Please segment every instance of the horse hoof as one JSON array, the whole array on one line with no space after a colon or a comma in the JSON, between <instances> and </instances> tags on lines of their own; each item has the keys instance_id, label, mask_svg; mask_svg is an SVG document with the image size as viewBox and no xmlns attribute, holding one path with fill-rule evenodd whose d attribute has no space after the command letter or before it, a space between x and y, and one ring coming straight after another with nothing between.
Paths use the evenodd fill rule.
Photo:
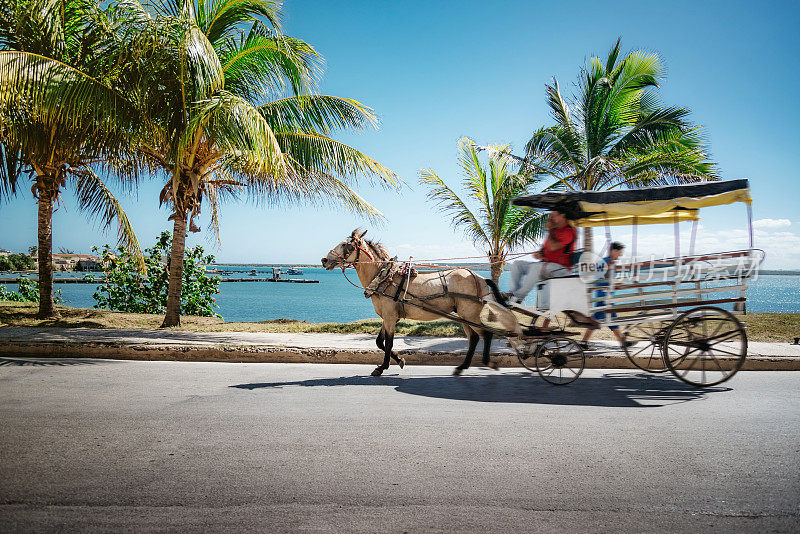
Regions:
<instances>
[{"instance_id":1,"label":"horse hoof","mask_svg":"<svg viewBox=\"0 0 800 534\"><path fill-rule=\"evenodd\" d=\"M463 370L457 367L457 368L454 369L452 374L455 376L460 376Z\"/></svg>"},{"instance_id":2,"label":"horse hoof","mask_svg":"<svg viewBox=\"0 0 800 534\"><path fill-rule=\"evenodd\" d=\"M372 371L371 375L374 376L381 376L383 372L383 370L381 367L377 367L376 369Z\"/></svg>"},{"instance_id":3,"label":"horse hoof","mask_svg":"<svg viewBox=\"0 0 800 534\"><path fill-rule=\"evenodd\" d=\"M495 370L499 370L499 364L495 362L491 362L487 364L489 368Z\"/></svg>"},{"instance_id":4,"label":"horse hoof","mask_svg":"<svg viewBox=\"0 0 800 534\"><path fill-rule=\"evenodd\" d=\"M401 370L402 369L406 366L405 365L406 362L404 358L399 358L398 360L398 364Z\"/></svg>"}]
</instances>

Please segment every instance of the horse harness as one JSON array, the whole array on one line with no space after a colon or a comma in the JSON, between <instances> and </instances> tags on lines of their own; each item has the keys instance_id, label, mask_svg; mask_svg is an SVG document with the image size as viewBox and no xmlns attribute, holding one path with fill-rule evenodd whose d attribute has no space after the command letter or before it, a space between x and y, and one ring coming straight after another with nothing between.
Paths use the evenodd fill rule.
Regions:
<instances>
[{"instance_id":1,"label":"horse harness","mask_svg":"<svg viewBox=\"0 0 800 534\"><path fill-rule=\"evenodd\" d=\"M476 294L467 294L459 292L449 291L446 274L453 270L442 270L436 271L443 291L431 295L419 296L409 293L408 288L411 281L418 275L418 271L407 261L398 267L395 257L384 263L373 279L367 286L365 292L365 297L370 298L375 295L391 298L394 302L399 302L403 310L403 319L406 315L405 305L410 304L445 317L457 311L457 299L465 299L480 303L485 301L479 297L481 289L478 277L473 272L469 271L475 283ZM425 301L437 300L442 298L450 298L452 303L449 310L445 311L434 307Z\"/></svg>"}]
</instances>

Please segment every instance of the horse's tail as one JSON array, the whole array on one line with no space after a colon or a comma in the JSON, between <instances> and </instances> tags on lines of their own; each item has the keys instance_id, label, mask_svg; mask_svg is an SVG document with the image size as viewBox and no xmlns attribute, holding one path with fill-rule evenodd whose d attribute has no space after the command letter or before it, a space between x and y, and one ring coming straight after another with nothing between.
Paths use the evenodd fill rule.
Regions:
<instances>
[{"instance_id":1,"label":"horse's tail","mask_svg":"<svg viewBox=\"0 0 800 534\"><path fill-rule=\"evenodd\" d=\"M508 304L506 298L502 294L499 289L496 283L491 279L486 278L485 281L487 285L490 289L496 301L500 304L507 307Z\"/></svg>"}]
</instances>

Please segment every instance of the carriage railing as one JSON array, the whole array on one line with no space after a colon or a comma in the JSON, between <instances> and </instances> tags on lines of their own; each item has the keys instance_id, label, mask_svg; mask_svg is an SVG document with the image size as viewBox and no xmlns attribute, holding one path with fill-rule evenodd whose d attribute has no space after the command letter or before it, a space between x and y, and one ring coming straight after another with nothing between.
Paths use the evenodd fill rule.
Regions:
<instances>
[{"instance_id":1,"label":"carriage railing","mask_svg":"<svg viewBox=\"0 0 800 534\"><path fill-rule=\"evenodd\" d=\"M587 296L592 312L606 312L605 318L599 320L600 324L607 326L674 318L690 307L706 305L734 305L734 312L743 313L749 279L757 275L758 267L763 259L763 252L756 249L624 263L612 265L607 277L587 286Z\"/></svg>"}]
</instances>

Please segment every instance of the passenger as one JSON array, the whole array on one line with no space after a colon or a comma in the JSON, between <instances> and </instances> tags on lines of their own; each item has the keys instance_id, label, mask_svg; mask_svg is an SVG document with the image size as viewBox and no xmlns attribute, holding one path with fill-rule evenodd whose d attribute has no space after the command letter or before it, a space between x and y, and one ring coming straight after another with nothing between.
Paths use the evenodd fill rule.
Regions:
<instances>
[{"instance_id":1,"label":"passenger","mask_svg":"<svg viewBox=\"0 0 800 534\"><path fill-rule=\"evenodd\" d=\"M609 249L609 255L603 259L606 266L610 268L613 263L617 261L622 254L625 246L619 242L611 242ZM621 346L629 347L635 343L632 342L626 342L621 335L617 326L609 326L610 329ZM589 349L588 342L596 329L594 328L588 328L579 344L584 351ZM606 311L597 311L591 315L596 321L604 320L607 316ZM595 297L602 298L607 296L606 290L598 289L595 293ZM605 280L600 280L595 284L600 287L609 287L609 282ZM605 301L601 300L594 303L592 307L598 307L605 306ZM605 278L610 277L610 269L605 271ZM612 312L609 317L615 318L617 314Z\"/></svg>"},{"instance_id":2,"label":"passenger","mask_svg":"<svg viewBox=\"0 0 800 534\"><path fill-rule=\"evenodd\" d=\"M541 261L534 262L523 260L514 261L511 266L510 292L506 294L510 302L517 304L521 303L532 289L540 282L545 279L571 275L572 262L571 257L574 248L576 237L576 230L569 223L564 212L557 210L552 210L546 224L548 234L540 250L533 253L534 258Z\"/></svg>"}]
</instances>

